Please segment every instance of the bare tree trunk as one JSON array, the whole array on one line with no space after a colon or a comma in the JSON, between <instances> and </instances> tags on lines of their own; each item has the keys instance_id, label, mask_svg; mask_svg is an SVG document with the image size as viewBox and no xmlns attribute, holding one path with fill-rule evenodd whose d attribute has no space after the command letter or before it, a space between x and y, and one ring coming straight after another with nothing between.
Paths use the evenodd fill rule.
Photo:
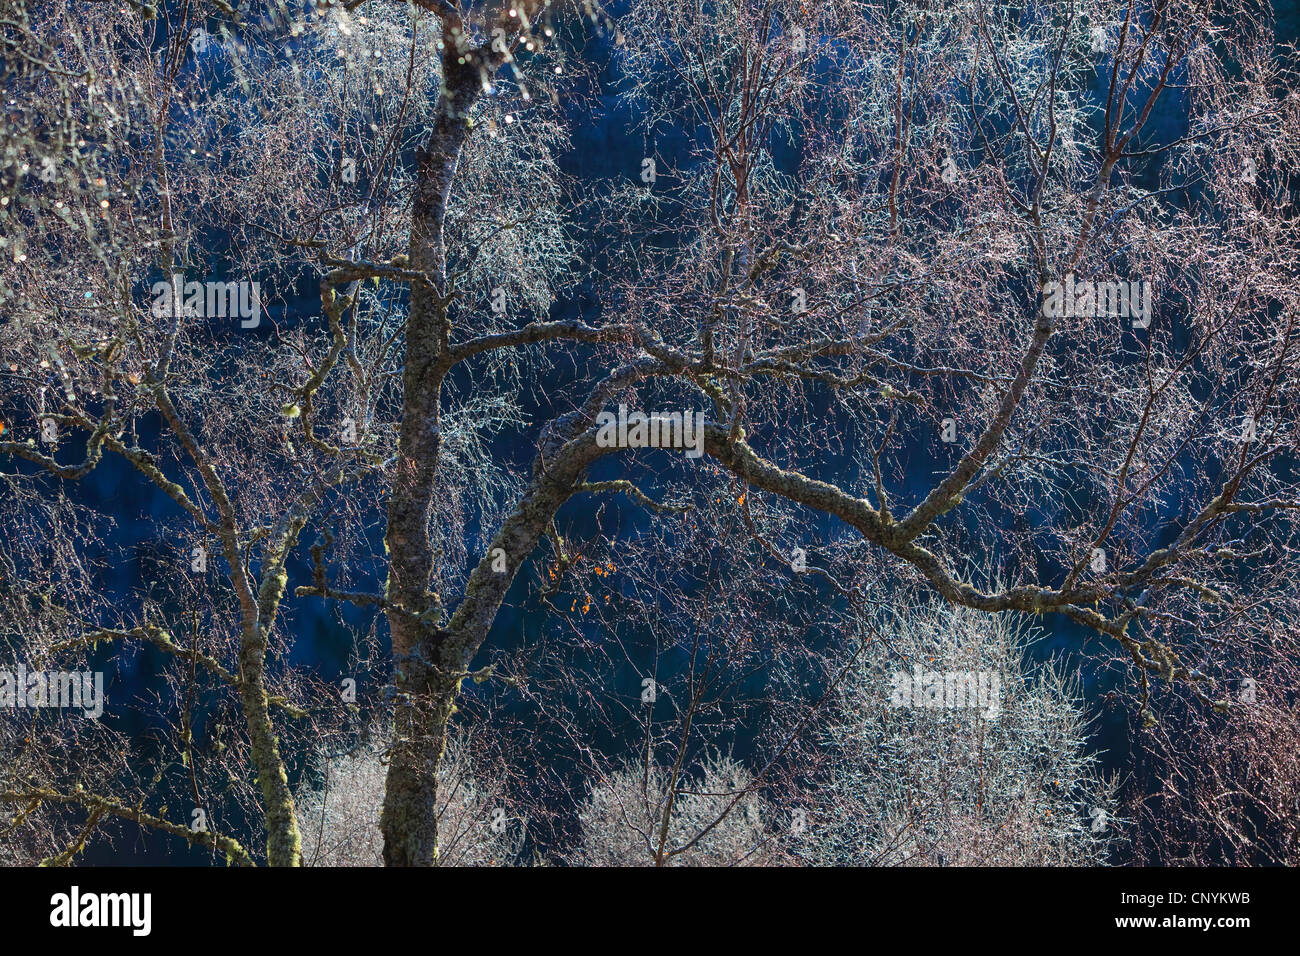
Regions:
<instances>
[{"instance_id":1,"label":"bare tree trunk","mask_svg":"<svg viewBox=\"0 0 1300 956\"><path fill-rule=\"evenodd\" d=\"M436 807L437 791L437 771L444 752L448 722L453 710L458 681L440 676L434 667L413 655L399 660L396 687L398 698L395 710L394 738L390 753L381 826L384 837L384 861L386 866L430 866L436 864L438 852Z\"/></svg>"},{"instance_id":2,"label":"bare tree trunk","mask_svg":"<svg viewBox=\"0 0 1300 956\"><path fill-rule=\"evenodd\" d=\"M301 842L292 793L269 714L269 702L263 679L265 647L265 634L259 630L258 640L245 643L240 656L244 677L240 693L243 710L251 742L253 763L257 769L264 810L267 835L267 863L271 866L301 866Z\"/></svg>"},{"instance_id":3,"label":"bare tree trunk","mask_svg":"<svg viewBox=\"0 0 1300 956\"><path fill-rule=\"evenodd\" d=\"M479 67L466 58L458 65L455 39L444 29L443 80L437 124L419 155L409 248L410 269L424 273L429 281L413 283L406 331L403 406L399 440L399 464L389 505L386 538L390 564L386 598L395 665L395 724L381 825L386 866L433 865L437 858L436 777L458 681L451 677L459 668L442 659L445 634L439 627L441 596L430 587L436 553L429 527L441 445L440 408L441 385L448 369L450 329L446 291L445 214L460 154L469 133L469 112L481 89Z\"/></svg>"}]
</instances>

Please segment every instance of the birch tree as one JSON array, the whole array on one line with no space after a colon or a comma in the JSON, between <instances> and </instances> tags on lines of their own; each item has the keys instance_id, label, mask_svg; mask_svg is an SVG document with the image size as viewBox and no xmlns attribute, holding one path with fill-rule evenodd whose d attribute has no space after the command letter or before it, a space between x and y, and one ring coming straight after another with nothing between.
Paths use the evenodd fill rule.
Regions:
<instances>
[{"instance_id":1,"label":"birch tree","mask_svg":"<svg viewBox=\"0 0 1300 956\"><path fill-rule=\"evenodd\" d=\"M896 582L976 613L1059 616L1096 634L1095 653L1125 664L1138 725L1155 723L1162 693L1228 712L1238 650L1263 636L1240 624L1257 604L1290 609L1296 580L1296 235L1292 193L1300 123L1294 56L1275 44L1267 6L1160 0L1043 4L636 0L624 16L537 0L468 6L440 0L249 6L6 0L3 28L6 101L0 278L5 540L0 549L5 626L23 660L85 664L100 646L145 647L173 661L168 744L125 796L103 792L115 768L15 761L0 798L27 813L77 806L90 820L47 834L50 851L71 859L93 829L115 815L245 861L297 866L303 841L288 755L350 717L345 698L292 664L299 608L346 604L382 613L389 657L384 705L392 724L380 825L386 865L437 863L440 766L466 681L492 682L492 628L513 590L571 587L568 519L613 495L665 522L691 509L749 542L754 575L818 585L825 605L862 609ZM66 493L109 458L123 462L169 502L157 572L124 603L94 586L112 513ZM590 81L566 39L582 29L606 38L647 145L636 166L606 183L575 182L561 173L573 114L593 110ZM197 831L162 811L158 780L180 778L192 812L222 793L252 814L258 847L211 827ZM700 414L700 460L626 433L611 443L607 411ZM573 318L556 305L590 289L597 307ZM289 566L306 551L314 571L291 588ZM505 440L529 450L522 465L498 455Z\"/></svg>"}]
</instances>

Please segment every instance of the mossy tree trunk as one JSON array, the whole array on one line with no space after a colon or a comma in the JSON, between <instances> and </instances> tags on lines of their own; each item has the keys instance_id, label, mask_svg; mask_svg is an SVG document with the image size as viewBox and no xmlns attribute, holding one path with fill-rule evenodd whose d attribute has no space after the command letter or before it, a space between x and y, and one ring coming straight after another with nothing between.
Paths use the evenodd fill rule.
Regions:
<instances>
[{"instance_id":1,"label":"mossy tree trunk","mask_svg":"<svg viewBox=\"0 0 1300 956\"><path fill-rule=\"evenodd\" d=\"M409 268L427 277L412 284L405 338L405 359L397 473L388 507L386 541L390 561L386 595L394 660L394 731L381 825L386 865L433 865L437 856L436 811L436 775L454 702L457 664L447 652L447 634L439 627L443 601L432 584L437 553L430 529L441 448L440 404L442 384L449 369L451 327L447 283L445 222L449 198L463 147L470 134L470 113L483 87L483 73L499 66L483 51L462 48L459 18L443 15L442 83L435 125L418 156L409 247Z\"/></svg>"}]
</instances>

